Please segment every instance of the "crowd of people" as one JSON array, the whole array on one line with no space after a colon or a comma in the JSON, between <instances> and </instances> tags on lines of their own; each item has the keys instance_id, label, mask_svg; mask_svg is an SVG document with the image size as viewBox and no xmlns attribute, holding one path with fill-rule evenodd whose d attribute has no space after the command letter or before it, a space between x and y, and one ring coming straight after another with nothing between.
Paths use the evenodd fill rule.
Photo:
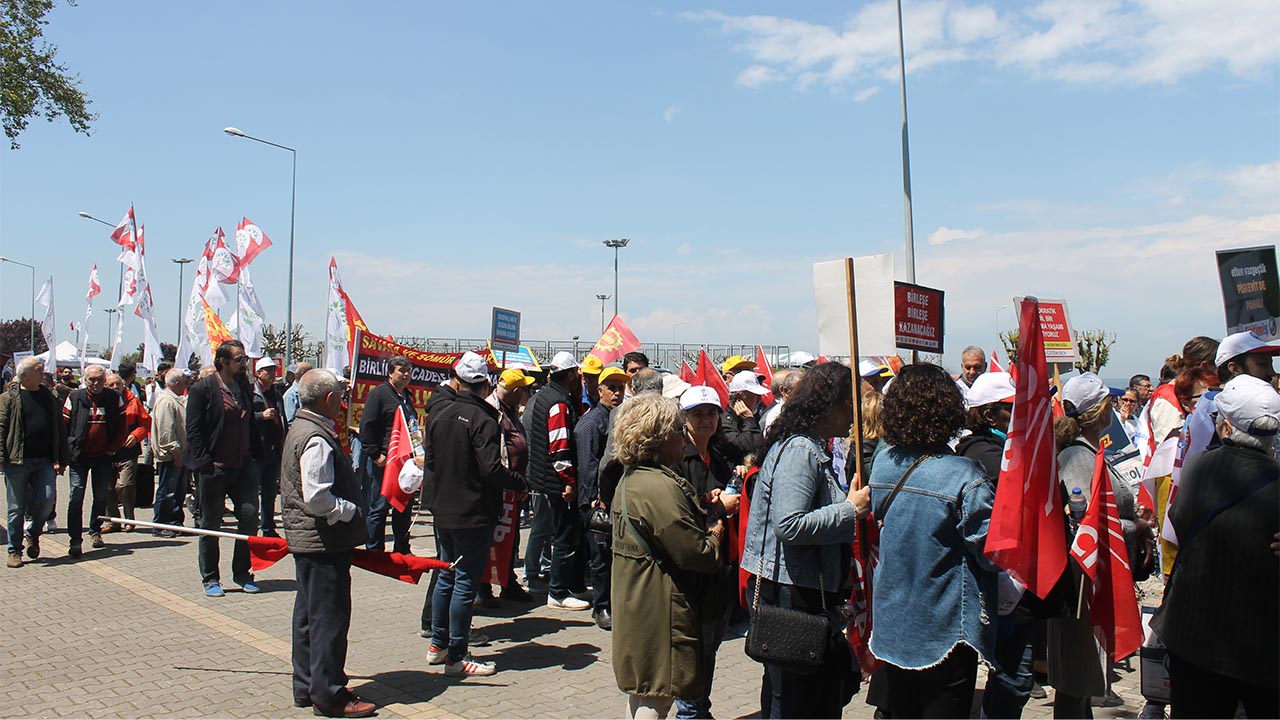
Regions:
<instances>
[{"instance_id":1,"label":"crowd of people","mask_svg":"<svg viewBox=\"0 0 1280 720\"><path fill-rule=\"evenodd\" d=\"M736 355L722 362L720 383L693 386L631 351L613 365L558 352L536 376L513 368L495 374L480 355L464 352L422 409L412 405L410 360L391 357L385 382L368 393L358 426L346 428L347 383L341 372L298 364L283 379L271 358L249 359L239 341L227 341L200 373L162 367L145 387L126 364L114 372L90 365L81 378L45 376L38 360L25 358L0 398L0 457L8 494L8 567L41 557L40 538L54 518L57 474L69 472L70 492L64 516L71 558L83 555L84 493L91 489L90 548L102 548L109 533L133 531L141 476L155 473L154 534L168 538L185 525L219 531L230 499L237 534L283 536L295 558L297 590L293 619L294 704L331 717L364 717L377 709L350 692L344 670L353 549L385 550L389 524L392 552L409 553L415 512L430 513L437 558L451 565L434 573L421 616L428 663L455 677L492 676L499 668L471 651L485 641L471 630L474 607L544 599L549 610L586 613L611 636L613 671L629 717L710 717L717 653L734 628L755 628L775 610L820 620L816 655L802 664L762 651L761 718L836 717L861 688L882 717L967 717L982 665L988 668L981 715L1019 718L1029 698L1054 690L1054 717L1088 717L1112 695L1106 654L1096 639L1081 575L1069 567L1048 599L1034 596L984 553L1018 379L991 367L981 348L966 348L956 376L928 362L895 367L868 360L778 370L767 385L752 361ZM1058 484L1070 534L1093 493L1095 459L1117 423L1146 464L1153 493L1146 508L1136 483L1113 473L1115 505L1134 581L1163 574L1165 598L1153 624L1168 651L1172 717L1274 717L1280 714L1280 487L1276 457L1280 405L1273 359L1280 347L1241 332L1221 339L1194 337L1151 378L1136 374L1124 388L1109 388L1095 373L1078 373L1055 389ZM871 523L878 538L869 665L846 639L857 581L854 556ZM399 418L421 447L395 480L417 496L401 511L383 492ZM223 597L218 537L201 535L197 566L204 597ZM508 507L519 508L528 530L496 570L487 564ZM246 541L235 540L231 580L246 593L258 593ZM1180 475L1157 470L1171 446L1179 455ZM1142 715L1163 718L1165 705L1151 701Z\"/></svg>"}]
</instances>

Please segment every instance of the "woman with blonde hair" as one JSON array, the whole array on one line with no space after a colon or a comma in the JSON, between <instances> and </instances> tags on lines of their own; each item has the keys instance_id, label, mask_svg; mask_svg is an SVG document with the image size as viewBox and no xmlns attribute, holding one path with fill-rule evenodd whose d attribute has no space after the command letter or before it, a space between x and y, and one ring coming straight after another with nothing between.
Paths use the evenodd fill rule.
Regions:
<instances>
[{"instance_id":1,"label":"woman with blonde hair","mask_svg":"<svg viewBox=\"0 0 1280 720\"><path fill-rule=\"evenodd\" d=\"M675 699L696 700L702 696L704 681L700 655L701 600L720 565L724 525L722 519L711 522L692 485L669 468L685 458L684 419L675 401L656 395L638 395L622 405L613 431L616 456L625 469L611 503L613 526L612 604L615 611L612 636L614 677L620 690L628 694L628 717L665 718Z\"/></svg>"}]
</instances>

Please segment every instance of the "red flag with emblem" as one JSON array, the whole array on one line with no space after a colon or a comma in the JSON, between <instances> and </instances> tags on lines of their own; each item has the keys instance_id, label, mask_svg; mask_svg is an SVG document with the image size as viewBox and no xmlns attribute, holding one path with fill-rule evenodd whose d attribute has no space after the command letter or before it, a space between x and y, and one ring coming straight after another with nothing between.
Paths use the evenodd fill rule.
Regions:
<instances>
[{"instance_id":1,"label":"red flag with emblem","mask_svg":"<svg viewBox=\"0 0 1280 720\"><path fill-rule=\"evenodd\" d=\"M119 245L126 251L136 251L137 247L136 234L136 226L135 213L132 204L127 213L117 225L114 229L111 235L112 241Z\"/></svg>"},{"instance_id":2,"label":"red flag with emblem","mask_svg":"<svg viewBox=\"0 0 1280 720\"><path fill-rule=\"evenodd\" d=\"M273 244L269 238L259 227L246 217L242 217L242 220L238 223L235 236L237 249L236 251L240 258L240 267L247 267L258 254Z\"/></svg>"},{"instance_id":3,"label":"red flag with emblem","mask_svg":"<svg viewBox=\"0 0 1280 720\"><path fill-rule=\"evenodd\" d=\"M642 345L619 315L615 315L606 328L589 354L593 355L606 365L620 358L625 354L639 349Z\"/></svg>"},{"instance_id":4,"label":"red flag with emblem","mask_svg":"<svg viewBox=\"0 0 1280 720\"><path fill-rule=\"evenodd\" d=\"M729 405L730 395L728 388L719 370L709 357L704 349L700 349L698 363L694 385L705 385L715 390L720 398L722 409L727 409Z\"/></svg>"},{"instance_id":5,"label":"red flag with emblem","mask_svg":"<svg viewBox=\"0 0 1280 720\"><path fill-rule=\"evenodd\" d=\"M773 371L765 355L761 346L757 346L756 371L757 375L764 377L762 383L765 387L770 389L770 392L761 398L762 402L765 406L769 406L774 403L775 397L771 390L773 379Z\"/></svg>"},{"instance_id":6,"label":"red flag with emblem","mask_svg":"<svg viewBox=\"0 0 1280 720\"><path fill-rule=\"evenodd\" d=\"M1096 634L1103 642L1109 659L1114 663L1138 651L1145 639L1134 588L1131 569L1114 493L1111 475L1105 461L1105 449L1100 448L1096 455L1091 496L1087 510L1077 530L1071 549L1072 556L1090 579L1090 618Z\"/></svg>"},{"instance_id":7,"label":"red flag with emblem","mask_svg":"<svg viewBox=\"0 0 1280 720\"><path fill-rule=\"evenodd\" d=\"M404 512L412 500L412 494L404 491L400 486L399 479L401 468L414 457L414 449L403 406L395 414L390 440L386 453L386 460L383 470L381 493L397 511Z\"/></svg>"},{"instance_id":8,"label":"red flag with emblem","mask_svg":"<svg viewBox=\"0 0 1280 720\"><path fill-rule=\"evenodd\" d=\"M1065 519L1059 486L1048 375L1038 311L1038 303L1033 297L1022 300L1020 330L1020 346L1016 366L1020 380L1017 385L1010 428L1004 447L1001 469L985 549L986 555L1009 572L1038 597L1045 598L1057 582L1065 568L1067 551Z\"/></svg>"}]
</instances>

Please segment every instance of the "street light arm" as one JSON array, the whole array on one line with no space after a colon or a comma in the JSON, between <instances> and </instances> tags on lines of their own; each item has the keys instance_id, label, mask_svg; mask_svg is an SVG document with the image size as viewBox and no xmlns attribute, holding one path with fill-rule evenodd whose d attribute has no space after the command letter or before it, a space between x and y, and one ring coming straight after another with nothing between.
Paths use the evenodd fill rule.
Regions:
<instances>
[{"instance_id":1,"label":"street light arm","mask_svg":"<svg viewBox=\"0 0 1280 720\"><path fill-rule=\"evenodd\" d=\"M102 220L94 216L87 212L83 211L79 211L78 215L83 218L88 219L113 228L116 227L115 224Z\"/></svg>"},{"instance_id":2,"label":"street light arm","mask_svg":"<svg viewBox=\"0 0 1280 720\"><path fill-rule=\"evenodd\" d=\"M233 127L228 127L223 130L228 134L237 137L248 139L292 152L296 154L296 149L253 136L244 133Z\"/></svg>"},{"instance_id":3,"label":"street light arm","mask_svg":"<svg viewBox=\"0 0 1280 720\"><path fill-rule=\"evenodd\" d=\"M35 268L34 266L18 261L9 258L4 256L0 256L0 262L3 262L21 266L31 269L34 273Z\"/></svg>"}]
</instances>

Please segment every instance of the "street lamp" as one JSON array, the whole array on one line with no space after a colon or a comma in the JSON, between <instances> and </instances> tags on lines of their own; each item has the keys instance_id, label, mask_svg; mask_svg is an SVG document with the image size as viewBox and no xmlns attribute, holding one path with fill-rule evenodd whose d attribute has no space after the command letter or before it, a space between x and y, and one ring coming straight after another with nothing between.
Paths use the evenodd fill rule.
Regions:
<instances>
[{"instance_id":1,"label":"street lamp","mask_svg":"<svg viewBox=\"0 0 1280 720\"><path fill-rule=\"evenodd\" d=\"M607 294L598 294L594 297L601 301L601 333L603 334L605 327L605 314L606 308L605 303L611 296Z\"/></svg>"},{"instance_id":2,"label":"street lamp","mask_svg":"<svg viewBox=\"0 0 1280 720\"><path fill-rule=\"evenodd\" d=\"M115 229L116 225L98 218L85 211L79 211L78 215L83 218L88 219ZM123 296L123 273L124 267L121 263L118 284L117 298Z\"/></svg>"},{"instance_id":3,"label":"street lamp","mask_svg":"<svg viewBox=\"0 0 1280 720\"><path fill-rule=\"evenodd\" d=\"M286 335L285 367L291 366L293 357L292 309L294 276L294 258L295 244L294 240L296 201L296 160L297 154L295 149L246 134L237 128L229 126L224 128L224 132L229 135L247 139L288 151L292 154L292 178L288 284L287 310L285 331Z\"/></svg>"},{"instance_id":4,"label":"street lamp","mask_svg":"<svg viewBox=\"0 0 1280 720\"><path fill-rule=\"evenodd\" d=\"M680 321L673 324L672 329L672 340L673 344L677 344L677 329L678 327L688 323L688 321Z\"/></svg>"},{"instance_id":5,"label":"street lamp","mask_svg":"<svg viewBox=\"0 0 1280 720\"><path fill-rule=\"evenodd\" d=\"M113 352L117 350L117 348L115 348L114 335L112 331L112 326L114 323L114 314L119 312L118 308L111 307L103 309L104 312L108 314L108 332L106 336L108 341L107 346L112 348Z\"/></svg>"},{"instance_id":6,"label":"street lamp","mask_svg":"<svg viewBox=\"0 0 1280 720\"><path fill-rule=\"evenodd\" d=\"M997 340L999 340L1000 336L1000 313L1005 310L1009 309L1009 305L1002 305L997 309L995 314L996 318Z\"/></svg>"},{"instance_id":7,"label":"street lamp","mask_svg":"<svg viewBox=\"0 0 1280 720\"><path fill-rule=\"evenodd\" d=\"M181 301L183 289L185 265L195 261L190 258L177 258L170 261L179 265L180 273L180 278L178 292L178 333L179 345L181 345L182 331L182 321L184 308Z\"/></svg>"},{"instance_id":8,"label":"street lamp","mask_svg":"<svg viewBox=\"0 0 1280 720\"><path fill-rule=\"evenodd\" d=\"M31 300L30 323L30 350L33 356L35 351L34 335L35 337L34 324L35 286L35 267L0 255L0 263L8 263L29 268L31 272Z\"/></svg>"},{"instance_id":9,"label":"street lamp","mask_svg":"<svg viewBox=\"0 0 1280 720\"><path fill-rule=\"evenodd\" d=\"M618 250L627 246L629 242L628 238L617 239L606 240L602 243L607 247L613 248L615 252L614 272L615 278L615 290L613 295L615 316L618 314Z\"/></svg>"}]
</instances>

